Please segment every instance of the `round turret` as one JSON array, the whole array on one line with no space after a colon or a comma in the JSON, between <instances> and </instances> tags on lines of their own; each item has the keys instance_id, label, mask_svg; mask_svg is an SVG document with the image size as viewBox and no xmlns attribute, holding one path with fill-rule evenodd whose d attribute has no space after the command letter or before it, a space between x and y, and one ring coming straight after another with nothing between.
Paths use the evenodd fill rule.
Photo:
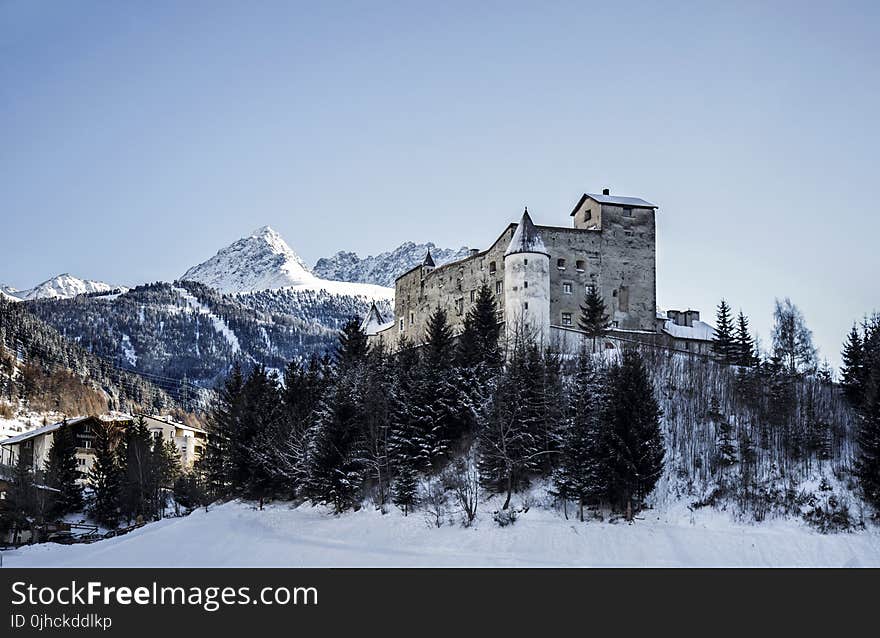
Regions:
<instances>
[{"instance_id":1,"label":"round turret","mask_svg":"<svg viewBox=\"0 0 880 638\"><path fill-rule=\"evenodd\" d=\"M550 257L539 232L533 223L526 208L504 256L505 325L508 339L511 343L525 333L532 335L540 343L547 343L550 336Z\"/></svg>"}]
</instances>

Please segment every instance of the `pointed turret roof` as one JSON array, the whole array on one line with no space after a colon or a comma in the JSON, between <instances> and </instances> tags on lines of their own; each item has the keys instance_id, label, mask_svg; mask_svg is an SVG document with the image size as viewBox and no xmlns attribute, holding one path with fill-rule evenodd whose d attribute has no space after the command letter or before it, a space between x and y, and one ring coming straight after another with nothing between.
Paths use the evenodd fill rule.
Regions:
<instances>
[{"instance_id":1,"label":"pointed turret roof","mask_svg":"<svg viewBox=\"0 0 880 638\"><path fill-rule=\"evenodd\" d=\"M509 255L519 253L534 253L549 254L542 239L540 233L533 223L526 207L522 217L506 250L504 255Z\"/></svg>"},{"instance_id":2,"label":"pointed turret roof","mask_svg":"<svg viewBox=\"0 0 880 638\"><path fill-rule=\"evenodd\" d=\"M433 259L429 248L427 251L425 258L422 265L425 266L431 267L435 267L435 263Z\"/></svg>"},{"instance_id":3,"label":"pointed turret roof","mask_svg":"<svg viewBox=\"0 0 880 638\"><path fill-rule=\"evenodd\" d=\"M368 335L373 335L383 328L390 324L386 323L381 313L377 307L375 301L373 301L370 308L361 325L361 330Z\"/></svg>"}]
</instances>

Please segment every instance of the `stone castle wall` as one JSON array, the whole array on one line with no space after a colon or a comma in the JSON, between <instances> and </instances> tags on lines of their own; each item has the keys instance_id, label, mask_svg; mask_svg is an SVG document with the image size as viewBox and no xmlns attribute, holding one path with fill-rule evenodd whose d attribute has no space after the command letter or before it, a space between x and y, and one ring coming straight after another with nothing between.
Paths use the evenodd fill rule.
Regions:
<instances>
[{"instance_id":1,"label":"stone castle wall","mask_svg":"<svg viewBox=\"0 0 880 638\"><path fill-rule=\"evenodd\" d=\"M549 312L551 326L575 327L586 286L596 285L605 302L611 319L619 329L655 331L656 306L655 211L648 208L625 209L618 206L598 205L593 201L591 219L583 220L585 210L577 211L574 221L576 228L537 226L550 256ZM459 331L466 312L473 304L480 285L485 281L495 295L499 314L505 309L504 270L504 254L517 225L511 223L489 249L465 259L430 270L418 266L396 280L394 325L380 333L385 344L392 347L402 336L417 344L423 340L428 316L439 306L446 310L449 322L455 332Z\"/></svg>"}]
</instances>

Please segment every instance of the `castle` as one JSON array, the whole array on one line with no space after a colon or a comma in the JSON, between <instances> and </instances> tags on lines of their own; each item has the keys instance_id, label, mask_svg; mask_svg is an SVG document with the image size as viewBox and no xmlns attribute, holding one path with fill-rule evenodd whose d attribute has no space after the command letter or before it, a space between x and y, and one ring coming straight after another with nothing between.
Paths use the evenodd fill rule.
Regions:
<instances>
[{"instance_id":1,"label":"castle","mask_svg":"<svg viewBox=\"0 0 880 638\"><path fill-rule=\"evenodd\" d=\"M606 188L602 194L585 193L571 210L572 228L535 225L526 209L518 223L511 223L486 251L473 250L467 258L437 267L428 252L423 263L402 274L395 282L394 321L384 322L374 306L363 325L372 342L380 339L390 347L403 337L418 345L424 338L428 317L436 308L444 308L454 333L460 331L464 317L474 303L479 287L485 282L494 293L508 335L518 325L528 325L540 341L549 344L569 344L580 338L576 325L586 289L594 285L605 302L612 326L608 348L621 339L664 343L668 347L700 352L705 330L687 330L700 322L698 313L686 314L671 310L668 316L658 315L656 299L656 205L640 198L614 196Z\"/></svg>"}]
</instances>

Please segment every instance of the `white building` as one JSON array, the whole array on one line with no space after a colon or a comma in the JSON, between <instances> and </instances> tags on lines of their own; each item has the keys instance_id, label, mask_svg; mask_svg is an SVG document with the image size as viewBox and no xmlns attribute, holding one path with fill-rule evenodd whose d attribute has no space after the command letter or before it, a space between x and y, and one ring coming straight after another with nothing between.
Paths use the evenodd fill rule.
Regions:
<instances>
[{"instance_id":1,"label":"white building","mask_svg":"<svg viewBox=\"0 0 880 638\"><path fill-rule=\"evenodd\" d=\"M133 425L137 417L129 415L109 416L92 415L76 417L34 429L0 441L0 464L15 465L18 461L19 455L24 454L29 464L36 470L44 470L56 432L64 427L73 428L76 443L76 456L78 468L82 473L84 481L95 460L94 440L96 427L115 427L121 433L124 429ZM147 427L153 436L172 442L178 450L181 468L192 469L194 463L204 454L207 441L207 433L203 429L176 422L166 417L143 415Z\"/></svg>"}]
</instances>

